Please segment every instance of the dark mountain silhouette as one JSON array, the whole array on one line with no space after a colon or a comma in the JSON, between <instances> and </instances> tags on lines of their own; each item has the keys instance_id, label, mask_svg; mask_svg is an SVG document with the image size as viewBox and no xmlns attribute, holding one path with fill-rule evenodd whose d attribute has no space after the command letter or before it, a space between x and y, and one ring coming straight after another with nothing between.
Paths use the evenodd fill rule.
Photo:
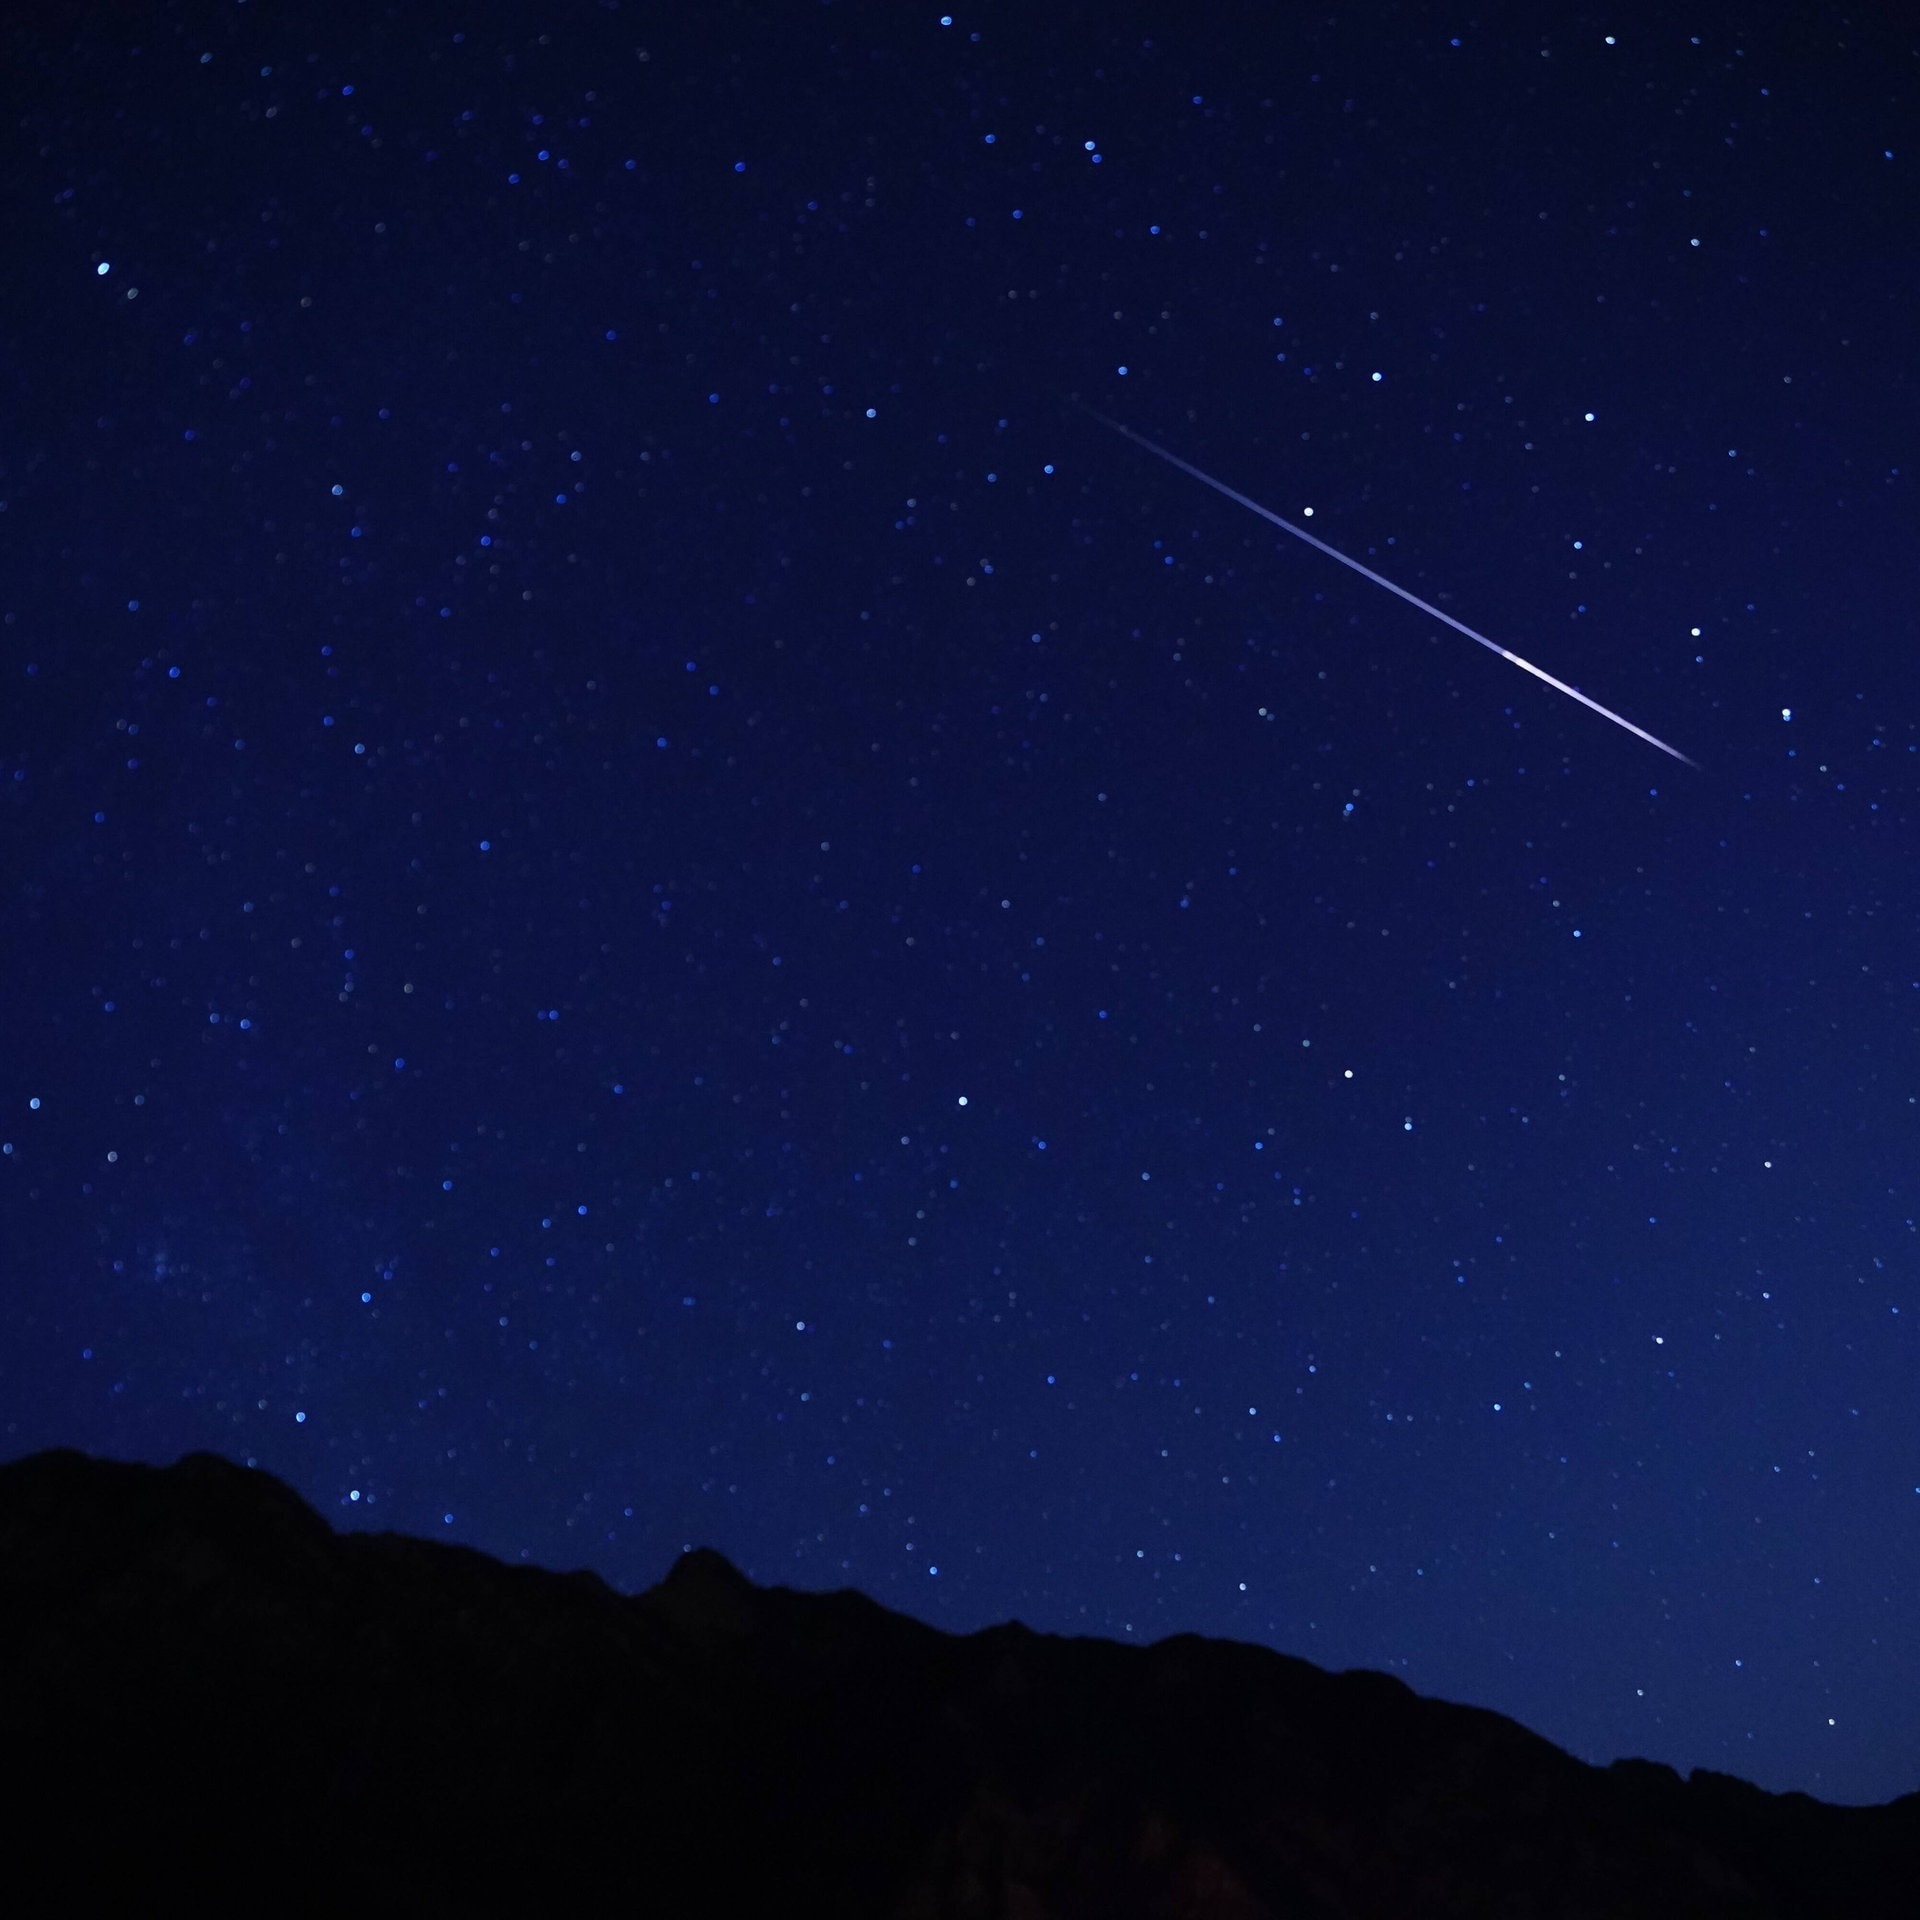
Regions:
<instances>
[{"instance_id":1,"label":"dark mountain silhouette","mask_svg":"<svg viewBox=\"0 0 1920 1920\"><path fill-rule=\"evenodd\" d=\"M1428 1700L1378 1673L1334 1674L1261 1648L1184 1636L1147 1648L1041 1636L1014 1624L956 1639L857 1596L758 1589L714 1552L688 1553L652 1592L622 1598L596 1577L507 1566L472 1551L388 1534L337 1534L282 1482L203 1453L162 1470L56 1450L0 1466L0 1705L15 1784L0 1797L5 1884L11 1911L149 1910L167 1895L252 1912L835 1914L922 1920L1431 1916L1910 1916L1920 1909L1920 1796L1856 1810L1636 1761L1592 1769L1497 1714Z\"/></svg>"}]
</instances>

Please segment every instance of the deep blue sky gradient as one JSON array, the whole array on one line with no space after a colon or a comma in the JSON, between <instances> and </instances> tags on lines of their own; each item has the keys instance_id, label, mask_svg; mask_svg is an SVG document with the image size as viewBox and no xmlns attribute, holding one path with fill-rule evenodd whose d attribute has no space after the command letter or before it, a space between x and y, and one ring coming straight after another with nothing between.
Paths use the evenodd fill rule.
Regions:
<instances>
[{"instance_id":1,"label":"deep blue sky gradient","mask_svg":"<svg viewBox=\"0 0 1920 1920\"><path fill-rule=\"evenodd\" d=\"M1920 670L1914 645L1917 46L1898 9L1810 9L1780 28L1724 4L1521 20L1489 11L1012 7L245 3L51 13L5 33L9 278L0 298L0 988L0 1440L160 1460L203 1446L273 1469L341 1525L399 1528L646 1586L688 1542L717 1545L761 1581L853 1586L945 1627L1238 1636L1505 1711L1592 1760L1630 1752L1860 1801L1920 1788L1920 950ZM1101 428L1075 398L1128 422L1700 760L1682 768Z\"/></svg>"}]
</instances>

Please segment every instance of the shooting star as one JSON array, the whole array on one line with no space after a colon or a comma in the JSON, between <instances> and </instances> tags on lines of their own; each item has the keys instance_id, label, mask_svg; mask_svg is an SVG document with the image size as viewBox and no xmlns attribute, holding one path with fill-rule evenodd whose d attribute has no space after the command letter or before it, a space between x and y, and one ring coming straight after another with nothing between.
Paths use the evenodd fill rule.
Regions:
<instances>
[{"instance_id":1,"label":"shooting star","mask_svg":"<svg viewBox=\"0 0 1920 1920\"><path fill-rule=\"evenodd\" d=\"M1256 515L1307 544L1669 756L1697 770L1699 764L1684 753L1531 662L1456 619L1290 521L1122 423L1083 405L1082 410L1104 425Z\"/></svg>"}]
</instances>

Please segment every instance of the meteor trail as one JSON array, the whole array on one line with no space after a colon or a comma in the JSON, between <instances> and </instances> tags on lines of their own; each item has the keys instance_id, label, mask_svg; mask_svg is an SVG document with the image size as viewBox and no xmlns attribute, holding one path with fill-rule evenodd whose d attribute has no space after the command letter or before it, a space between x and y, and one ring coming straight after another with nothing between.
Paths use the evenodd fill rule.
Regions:
<instances>
[{"instance_id":1,"label":"meteor trail","mask_svg":"<svg viewBox=\"0 0 1920 1920\"><path fill-rule=\"evenodd\" d=\"M1083 405L1095 420L1253 513L1357 573L1676 760L1696 768L1699 764L1671 745L1505 647L1478 632L1281 516L1120 422Z\"/></svg>"}]
</instances>

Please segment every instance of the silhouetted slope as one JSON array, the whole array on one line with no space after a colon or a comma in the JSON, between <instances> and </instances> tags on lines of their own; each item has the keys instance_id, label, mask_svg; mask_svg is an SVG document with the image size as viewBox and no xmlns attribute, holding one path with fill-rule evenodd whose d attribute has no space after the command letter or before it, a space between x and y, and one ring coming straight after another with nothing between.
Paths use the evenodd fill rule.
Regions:
<instances>
[{"instance_id":1,"label":"silhouetted slope","mask_svg":"<svg viewBox=\"0 0 1920 1920\"><path fill-rule=\"evenodd\" d=\"M468 1550L391 1535L338 1534L274 1477L200 1453L162 1470L56 1451L0 1466L0 1700L19 1789L3 1801L8 1886L45 1906L188 1895L269 1911L835 1913L936 1920L1231 1916L1909 1916L1920 1909L1920 1794L1878 1809L1847 1809L1639 1763L1591 1769L1499 1715L1422 1699L1388 1676L1325 1671L1263 1649L1184 1636L1146 1649L1036 1635L1015 1624L955 1639L852 1595L757 1589L715 1553L689 1553L651 1593L622 1598L596 1577L507 1566Z\"/></svg>"}]
</instances>

